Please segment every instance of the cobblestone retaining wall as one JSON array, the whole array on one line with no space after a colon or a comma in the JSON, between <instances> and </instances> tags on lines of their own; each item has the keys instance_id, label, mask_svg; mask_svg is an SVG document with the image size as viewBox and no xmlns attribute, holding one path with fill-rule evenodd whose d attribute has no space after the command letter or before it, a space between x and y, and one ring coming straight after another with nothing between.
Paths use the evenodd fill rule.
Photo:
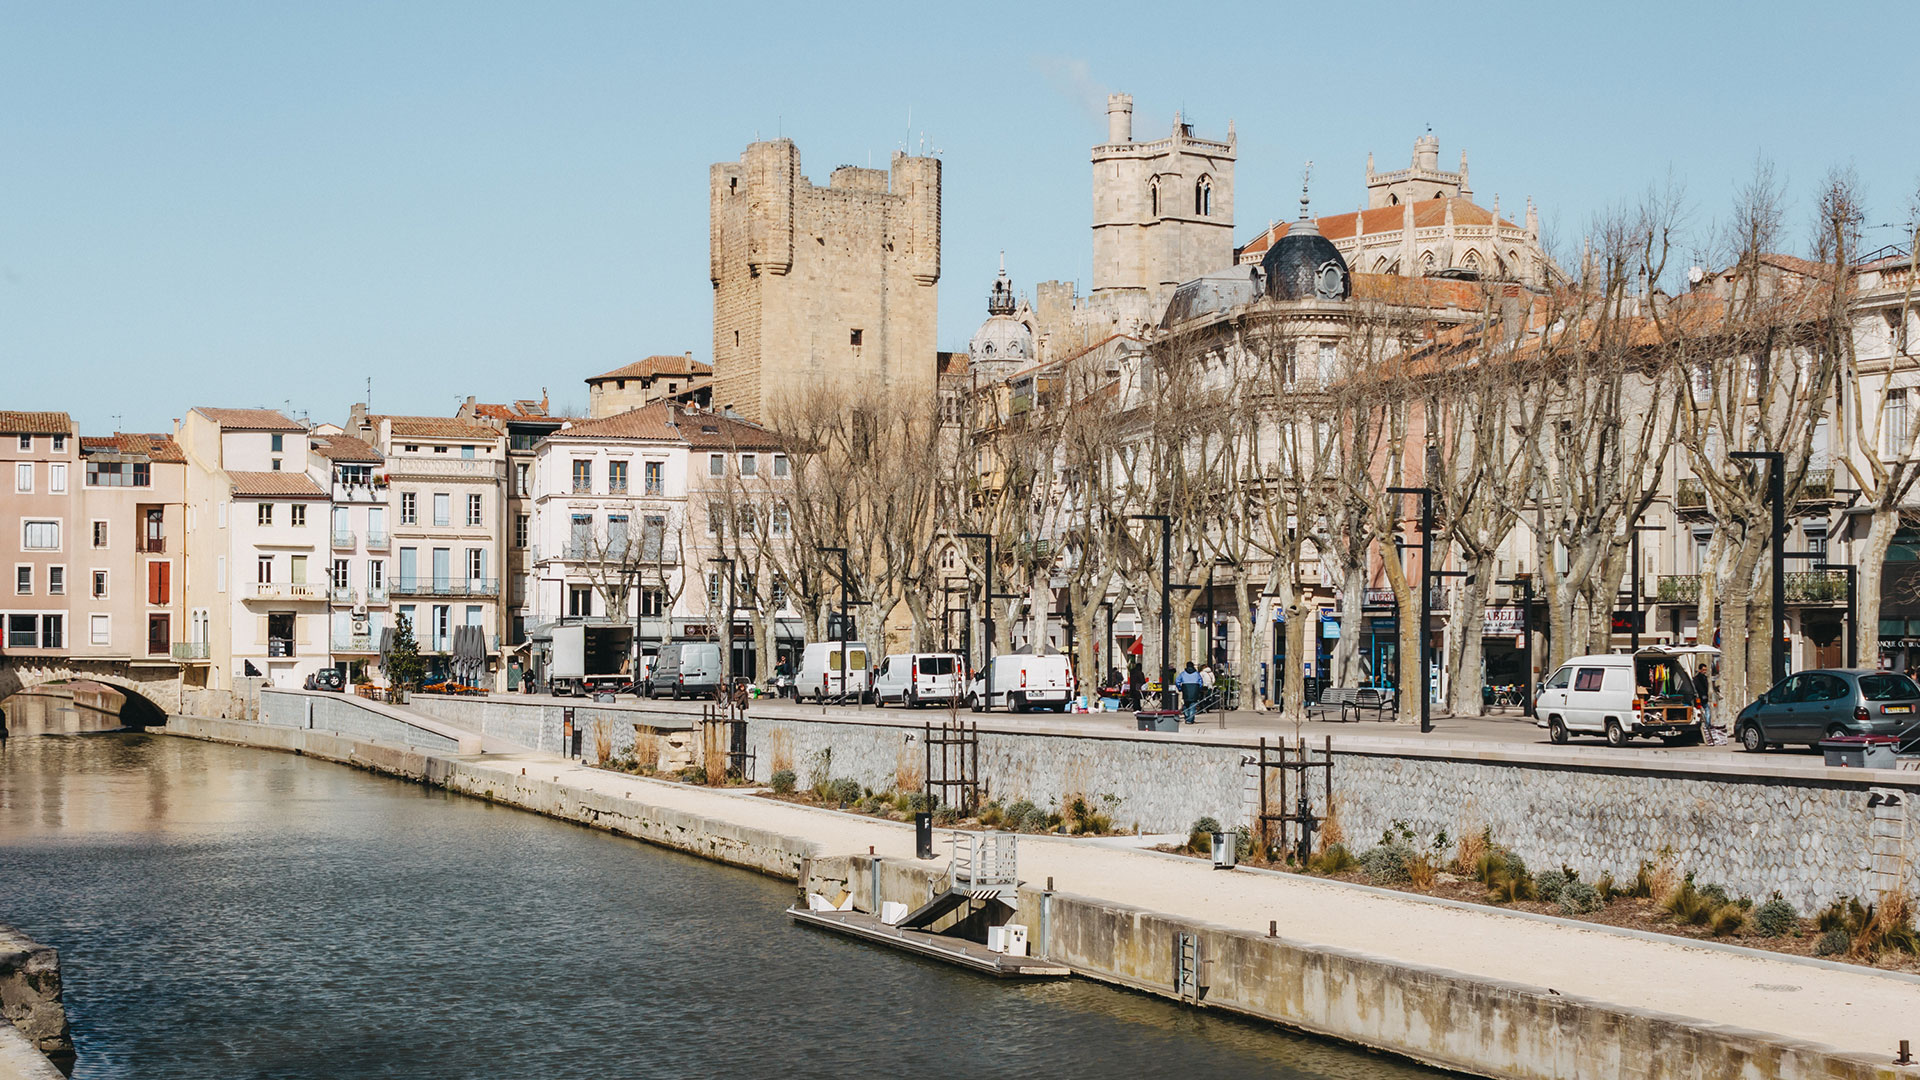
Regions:
<instances>
[{"instance_id":1,"label":"cobblestone retaining wall","mask_svg":"<svg viewBox=\"0 0 1920 1080\"><path fill-rule=\"evenodd\" d=\"M1404 825L1424 847L1444 831L1449 846L1464 833L1490 830L1493 840L1519 853L1532 868L1569 866L1591 881L1603 873L1630 880L1641 864L1669 853L1679 871L1763 901L1776 891L1806 915L1842 896L1872 897L1884 881L1870 873L1871 794L1889 782L1900 785L1905 834L1920 840L1920 778L1823 770L1823 777L1745 775L1708 768L1665 772L1594 764L1570 749L1567 763L1335 751L1334 787L1337 818L1355 853L1376 844L1383 831ZM1253 748L1169 738L1104 738L980 732L979 773L991 797L1008 803L1023 797L1050 809L1080 793L1110 809L1116 825L1153 833L1183 833L1201 816L1250 825L1258 812ZM802 786L823 772L879 790L894 788L900 768L925 769L924 730L918 727L761 717L749 724L757 781L771 779L774 745L784 739ZM1909 892L1920 892L1920 866L1899 866ZM1309 785L1315 812L1325 815L1322 783Z\"/></svg>"}]
</instances>

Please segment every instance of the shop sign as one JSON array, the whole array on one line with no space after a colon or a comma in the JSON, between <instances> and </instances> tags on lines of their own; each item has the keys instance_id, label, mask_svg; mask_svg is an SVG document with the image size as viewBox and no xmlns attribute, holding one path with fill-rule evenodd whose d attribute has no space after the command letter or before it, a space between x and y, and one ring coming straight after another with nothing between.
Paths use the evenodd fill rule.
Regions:
<instances>
[{"instance_id":1,"label":"shop sign","mask_svg":"<svg viewBox=\"0 0 1920 1080\"><path fill-rule=\"evenodd\" d=\"M1517 636L1523 632L1523 613L1520 607L1491 607L1484 609L1483 637L1502 637Z\"/></svg>"}]
</instances>

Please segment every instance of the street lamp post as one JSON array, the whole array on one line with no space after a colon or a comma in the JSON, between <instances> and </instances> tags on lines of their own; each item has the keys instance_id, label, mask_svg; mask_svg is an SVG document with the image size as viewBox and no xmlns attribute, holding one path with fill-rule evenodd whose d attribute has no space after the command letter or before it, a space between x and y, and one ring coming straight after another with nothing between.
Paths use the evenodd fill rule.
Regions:
<instances>
[{"instance_id":1,"label":"street lamp post","mask_svg":"<svg viewBox=\"0 0 1920 1080\"><path fill-rule=\"evenodd\" d=\"M849 577L847 549L843 546L817 546L817 552L824 554L838 554L840 561L840 578L841 596L838 641L839 645L837 665L841 679L838 689L843 700L847 693L848 672L847 659L849 613L848 608L848 591Z\"/></svg>"},{"instance_id":2,"label":"street lamp post","mask_svg":"<svg viewBox=\"0 0 1920 1080\"><path fill-rule=\"evenodd\" d=\"M1113 654L1115 643L1113 602L1109 600L1103 600L1100 606L1105 611L1107 632L1106 639L1106 647L1102 658L1109 670L1118 671L1117 660ZM1104 682L1104 673L1101 674Z\"/></svg>"},{"instance_id":3,"label":"street lamp post","mask_svg":"<svg viewBox=\"0 0 1920 1080\"><path fill-rule=\"evenodd\" d=\"M1421 497L1421 547L1422 569L1419 607L1420 661L1419 689L1420 697L1420 729L1423 734L1433 731L1430 714L1431 694L1429 685L1431 663L1430 602L1432 510L1433 490L1429 487L1388 487L1387 492L1393 494L1413 494Z\"/></svg>"},{"instance_id":4,"label":"street lamp post","mask_svg":"<svg viewBox=\"0 0 1920 1080\"><path fill-rule=\"evenodd\" d=\"M1523 597L1521 621L1521 648L1523 672L1523 715L1529 717L1535 716L1532 686L1531 606L1533 601L1532 580L1529 575L1494 582L1501 585L1520 586L1523 590Z\"/></svg>"},{"instance_id":5,"label":"street lamp post","mask_svg":"<svg viewBox=\"0 0 1920 1080\"><path fill-rule=\"evenodd\" d=\"M1161 684L1162 708L1167 705L1168 677L1170 672L1168 651L1171 628L1170 617L1170 560L1171 520L1168 514L1133 514L1129 517L1134 520L1159 521L1162 530L1161 547L1162 578L1160 604L1160 668L1157 681Z\"/></svg>"},{"instance_id":6,"label":"street lamp post","mask_svg":"<svg viewBox=\"0 0 1920 1080\"><path fill-rule=\"evenodd\" d=\"M1784 480L1784 453L1777 451L1734 451L1727 454L1730 459L1765 460L1768 464L1768 499L1772 507L1772 536L1771 540L1773 589L1771 619L1772 682L1777 683L1787 676L1788 660L1785 633L1785 562L1784 543L1785 533Z\"/></svg>"}]
</instances>

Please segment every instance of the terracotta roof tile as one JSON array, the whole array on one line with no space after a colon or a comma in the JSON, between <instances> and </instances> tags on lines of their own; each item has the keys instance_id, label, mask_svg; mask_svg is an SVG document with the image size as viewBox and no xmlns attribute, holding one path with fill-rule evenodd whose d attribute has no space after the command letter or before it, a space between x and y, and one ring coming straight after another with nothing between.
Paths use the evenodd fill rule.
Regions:
<instances>
[{"instance_id":1,"label":"terracotta roof tile","mask_svg":"<svg viewBox=\"0 0 1920 1080\"><path fill-rule=\"evenodd\" d=\"M307 474L299 472L280 472L228 471L235 497L275 497L327 499L328 493Z\"/></svg>"},{"instance_id":2,"label":"terracotta roof tile","mask_svg":"<svg viewBox=\"0 0 1920 1080\"><path fill-rule=\"evenodd\" d=\"M364 463L377 464L384 463L384 457L374 446L358 438L342 434L312 436L311 443L314 452L330 461L338 463Z\"/></svg>"},{"instance_id":3,"label":"terracotta roof tile","mask_svg":"<svg viewBox=\"0 0 1920 1080\"><path fill-rule=\"evenodd\" d=\"M218 424L224 429L237 430L278 432L304 432L306 428L276 410L257 408L230 408L196 407L195 411Z\"/></svg>"},{"instance_id":4,"label":"terracotta roof tile","mask_svg":"<svg viewBox=\"0 0 1920 1080\"><path fill-rule=\"evenodd\" d=\"M110 436L86 436L81 439L82 452L113 453L145 456L155 463L184 463L185 456L170 435L162 433L116 433Z\"/></svg>"},{"instance_id":5,"label":"terracotta roof tile","mask_svg":"<svg viewBox=\"0 0 1920 1080\"><path fill-rule=\"evenodd\" d=\"M550 436L557 439L580 438L637 439L666 442L681 442L695 448L776 448L780 442L770 431L746 421L700 410L685 410L670 402L656 402L645 406L609 417L574 422Z\"/></svg>"},{"instance_id":6,"label":"terracotta roof tile","mask_svg":"<svg viewBox=\"0 0 1920 1080\"><path fill-rule=\"evenodd\" d=\"M391 435L437 439L492 441L501 437L501 433L490 425L479 421L447 417L388 415L369 416L369 421L377 427L379 420L389 421Z\"/></svg>"},{"instance_id":7,"label":"terracotta roof tile","mask_svg":"<svg viewBox=\"0 0 1920 1080\"><path fill-rule=\"evenodd\" d=\"M649 378L668 375L683 376L712 375L712 364L702 361L698 361L686 355L665 354L652 356L586 379L590 383L611 379L630 378Z\"/></svg>"},{"instance_id":8,"label":"terracotta roof tile","mask_svg":"<svg viewBox=\"0 0 1920 1080\"><path fill-rule=\"evenodd\" d=\"M549 415L544 401L521 400L508 404L481 403L474 407L476 416L489 419L508 420L532 420L537 421L552 420L557 422L558 418Z\"/></svg>"},{"instance_id":9,"label":"terracotta roof tile","mask_svg":"<svg viewBox=\"0 0 1920 1080\"><path fill-rule=\"evenodd\" d=\"M0 434L18 435L27 434L73 434L74 426L69 414L62 412L38 411L0 411Z\"/></svg>"}]
</instances>

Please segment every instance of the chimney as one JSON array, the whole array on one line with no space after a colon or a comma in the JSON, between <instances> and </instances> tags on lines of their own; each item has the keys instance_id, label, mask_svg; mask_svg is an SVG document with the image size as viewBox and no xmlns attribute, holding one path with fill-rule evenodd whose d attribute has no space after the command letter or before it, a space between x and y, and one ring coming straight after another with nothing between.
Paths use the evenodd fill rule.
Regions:
<instances>
[{"instance_id":1,"label":"chimney","mask_svg":"<svg viewBox=\"0 0 1920 1080\"><path fill-rule=\"evenodd\" d=\"M1129 94L1115 93L1109 95L1107 108L1109 121L1109 144L1131 143L1132 100Z\"/></svg>"}]
</instances>

